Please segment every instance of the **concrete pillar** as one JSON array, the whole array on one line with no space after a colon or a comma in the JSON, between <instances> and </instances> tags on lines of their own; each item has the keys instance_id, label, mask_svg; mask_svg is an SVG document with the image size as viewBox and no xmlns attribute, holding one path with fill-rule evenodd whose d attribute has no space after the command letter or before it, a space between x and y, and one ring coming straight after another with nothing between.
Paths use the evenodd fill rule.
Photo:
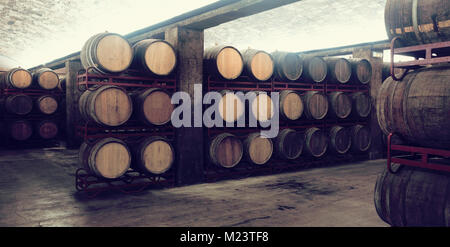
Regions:
<instances>
[{"instance_id":1,"label":"concrete pillar","mask_svg":"<svg viewBox=\"0 0 450 247\"><path fill-rule=\"evenodd\" d=\"M82 92L78 90L77 78L77 74L79 70L83 69L80 61L76 60L70 60L65 62L66 72L66 132L67 148L78 148L81 142L81 138L78 137L75 132L75 126L80 123L81 117L78 108L78 101L80 96Z\"/></svg>"}]
</instances>

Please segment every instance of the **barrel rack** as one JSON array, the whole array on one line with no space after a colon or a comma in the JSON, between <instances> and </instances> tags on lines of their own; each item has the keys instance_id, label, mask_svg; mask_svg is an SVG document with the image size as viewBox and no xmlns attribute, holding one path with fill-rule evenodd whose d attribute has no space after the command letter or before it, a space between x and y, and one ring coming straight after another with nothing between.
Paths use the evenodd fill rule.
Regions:
<instances>
[{"instance_id":1,"label":"barrel rack","mask_svg":"<svg viewBox=\"0 0 450 247\"><path fill-rule=\"evenodd\" d=\"M175 165L163 174L157 175L140 172L130 168L125 174L118 178L114 179L110 179L100 178L89 173L86 169L82 168L77 169L75 176L75 187L78 192L84 192L89 199L95 197L101 192L113 190L128 194L134 193L138 193L149 187L171 187L175 185ZM100 126L91 122L80 122L75 127L75 134L87 142L93 142L103 138L112 137L121 139L129 145L137 144L141 139L151 136L163 136L173 142L175 138L175 129L170 123L160 126L152 126L146 125L135 119L130 119L127 123L116 127L110 127ZM80 91L91 90L95 90L94 86L112 85L119 86L127 91L148 88L161 88L166 90L170 93L176 92L176 81L175 76L164 78L157 78L139 75L138 71L128 70L120 75L113 75L97 74L92 72L92 67L86 70L79 70L77 77L78 88Z\"/></svg>"},{"instance_id":2,"label":"barrel rack","mask_svg":"<svg viewBox=\"0 0 450 247\"><path fill-rule=\"evenodd\" d=\"M367 154L354 154L348 153L344 155L326 155L320 158L315 158L302 155L297 159L293 160L284 160L279 158L274 154L266 164L262 165L257 165L251 164L243 158L239 164L232 168L227 168L219 167L211 163L208 150L209 145L205 145L204 169L204 177L206 182L214 182L218 180L233 178L239 178L260 175L274 174L284 172L339 163L350 162L367 159ZM272 80L261 82L252 81L248 77L242 76L233 81L228 81L212 76L207 76L205 80L207 88L206 91L214 91L227 90L247 92L245 91L253 91L276 92L284 90L292 90L301 94L310 91L319 91L326 94L330 92L341 91L349 93L362 92L369 92L369 86L356 84L342 85L327 83L306 83L301 81L287 82ZM342 120L333 119L313 120L308 120L303 117L295 121L286 121L280 118L279 129L280 131L287 128L303 131L311 127L318 127L324 129L328 129L335 125L348 126L352 126L357 124L368 125L369 118L361 119L354 117ZM205 143L209 143L212 138L217 135L226 132L233 134L242 141L245 139L248 134L265 129L260 126L252 128L246 127L226 128L228 127L219 127L207 128L205 136Z\"/></svg>"}]
</instances>

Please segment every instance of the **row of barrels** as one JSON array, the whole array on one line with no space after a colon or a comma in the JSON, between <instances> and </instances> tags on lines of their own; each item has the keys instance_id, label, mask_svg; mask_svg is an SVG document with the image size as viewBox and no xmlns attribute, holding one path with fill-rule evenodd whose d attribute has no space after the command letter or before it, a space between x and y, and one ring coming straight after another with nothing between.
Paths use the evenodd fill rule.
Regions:
<instances>
[{"instance_id":1,"label":"row of barrels","mask_svg":"<svg viewBox=\"0 0 450 247\"><path fill-rule=\"evenodd\" d=\"M2 131L3 136L8 138L14 141L26 141L32 138L34 133L37 139L47 140L57 138L59 131L58 122L54 120L50 119L36 120L32 121L32 120L19 119L17 120L13 120L5 121L5 125Z\"/></svg>"},{"instance_id":2,"label":"row of barrels","mask_svg":"<svg viewBox=\"0 0 450 247\"><path fill-rule=\"evenodd\" d=\"M295 53L283 52L277 51L270 54L262 50L248 49L242 52L231 46L221 45L204 50L204 60L206 73L228 80L233 80L242 75L247 76L257 81L266 81L272 78L281 81L296 81L300 80L305 82L318 83L328 82L344 84L349 83L368 84L372 76L372 67L369 61L365 59L352 59L329 57L301 56Z\"/></svg>"},{"instance_id":3,"label":"row of barrels","mask_svg":"<svg viewBox=\"0 0 450 247\"><path fill-rule=\"evenodd\" d=\"M134 146L118 138L102 138L93 143L84 142L81 146L79 152L79 165L89 171L91 174L101 178L114 179L121 176L131 169L148 174L154 174L158 175L167 172L173 164L175 157L175 151L171 143L165 137L157 136L152 136L146 138Z\"/></svg>"},{"instance_id":4,"label":"row of barrels","mask_svg":"<svg viewBox=\"0 0 450 247\"><path fill-rule=\"evenodd\" d=\"M33 109L37 113L47 115L51 115L56 113L59 109L59 105L58 98L52 95L45 94L36 98L31 97L30 95L22 94L15 94L0 98L0 107L2 108L2 112L5 113L20 116L24 116L29 114L33 112Z\"/></svg>"},{"instance_id":5,"label":"row of barrels","mask_svg":"<svg viewBox=\"0 0 450 247\"><path fill-rule=\"evenodd\" d=\"M0 87L6 89L4 88L21 89L27 89L31 88L36 89L53 90L59 87L60 89L60 80L58 74L52 70L48 68L42 68L38 70L33 73L25 69L21 68L13 68L0 74Z\"/></svg>"},{"instance_id":6,"label":"row of barrels","mask_svg":"<svg viewBox=\"0 0 450 247\"><path fill-rule=\"evenodd\" d=\"M244 158L249 162L256 165L262 165L267 163L274 154L279 159L290 160L294 160L305 154L317 158L324 156L329 151L334 154L345 154L352 150L353 152L360 153L367 151L370 147L371 143L371 138L370 129L366 126L357 125L347 128L340 126L334 126L329 130L325 130L314 127L302 132L291 129L283 129L275 139L264 138L259 132L250 134L242 141L236 136L230 133L223 133L216 136L211 140L209 147L209 156L212 163L220 167L229 168L235 167Z\"/></svg>"},{"instance_id":7,"label":"row of barrels","mask_svg":"<svg viewBox=\"0 0 450 247\"><path fill-rule=\"evenodd\" d=\"M282 118L286 120L297 120L303 117L312 120L321 120L327 117L345 119L353 115L359 118L365 118L369 116L372 106L370 97L365 92L358 92L350 94L343 92L333 92L328 94L318 91L308 91L301 94L300 92L291 90L282 90L279 95L279 112ZM244 117L245 111L245 102L243 98L237 97L233 91L228 90L224 90L219 92L222 96L219 104L219 112L221 117L227 122L235 122ZM261 92L255 92L256 96L249 104L249 110L258 121L265 121L270 120L274 114L274 104L271 98L268 94Z\"/></svg>"}]
</instances>

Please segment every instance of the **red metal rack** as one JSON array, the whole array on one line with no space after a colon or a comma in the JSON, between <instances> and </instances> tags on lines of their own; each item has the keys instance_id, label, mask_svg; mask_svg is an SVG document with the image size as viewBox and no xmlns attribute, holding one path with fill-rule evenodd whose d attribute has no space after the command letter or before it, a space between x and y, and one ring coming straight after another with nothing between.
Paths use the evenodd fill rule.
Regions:
<instances>
[{"instance_id":1,"label":"red metal rack","mask_svg":"<svg viewBox=\"0 0 450 247\"><path fill-rule=\"evenodd\" d=\"M387 164L388 172L395 173L391 168L391 164L394 163L410 166L417 167L439 171L450 172L450 165L440 164L430 160L430 157L440 157L448 159L450 158L450 150L437 149L427 148L405 145L394 145L390 142L393 135L391 132L388 136ZM391 155L393 151L400 151L403 155L399 154L394 157Z\"/></svg>"},{"instance_id":2,"label":"red metal rack","mask_svg":"<svg viewBox=\"0 0 450 247\"><path fill-rule=\"evenodd\" d=\"M394 80L398 81L402 80L409 70L415 68L422 66L434 64L450 62L450 56L445 55L450 53L450 41L413 46L399 48L395 48L396 41L400 40L400 37L396 37L392 39L390 47L391 57L391 62L390 69L391 75ZM394 62L394 56L397 55L411 55L415 57L415 60L406 62ZM396 68L401 68L405 69L399 79L395 74L394 69ZM444 56L440 56L440 52L444 54Z\"/></svg>"}]
</instances>

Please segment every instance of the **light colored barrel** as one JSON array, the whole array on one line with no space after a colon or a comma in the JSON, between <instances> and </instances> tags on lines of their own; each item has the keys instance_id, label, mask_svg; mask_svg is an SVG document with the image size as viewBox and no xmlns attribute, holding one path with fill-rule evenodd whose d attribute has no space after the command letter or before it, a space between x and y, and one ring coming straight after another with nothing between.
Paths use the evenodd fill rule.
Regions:
<instances>
[{"instance_id":1,"label":"light colored barrel","mask_svg":"<svg viewBox=\"0 0 450 247\"><path fill-rule=\"evenodd\" d=\"M329 107L329 103L326 95L321 92L317 91L309 91L302 95L302 98L305 105L305 115L306 115L308 119L317 120L319 120L324 119L327 115Z\"/></svg>"},{"instance_id":2,"label":"light colored barrel","mask_svg":"<svg viewBox=\"0 0 450 247\"><path fill-rule=\"evenodd\" d=\"M45 139L51 139L55 138L58 134L59 130L58 125L55 121L51 120L40 120L36 125L36 131L40 138Z\"/></svg>"},{"instance_id":3,"label":"light colored barrel","mask_svg":"<svg viewBox=\"0 0 450 247\"><path fill-rule=\"evenodd\" d=\"M370 129L366 126L358 125L356 125L350 128L350 134L352 139L351 142L352 143L351 147L353 151L359 153L368 151L370 148L372 140Z\"/></svg>"},{"instance_id":4,"label":"light colored barrel","mask_svg":"<svg viewBox=\"0 0 450 247\"><path fill-rule=\"evenodd\" d=\"M8 96L4 99L2 99L4 106L5 111L11 114L18 115L25 115L30 114L33 108L33 102L32 98L28 95L22 94L15 94L17 95L12 95Z\"/></svg>"},{"instance_id":5,"label":"light colored barrel","mask_svg":"<svg viewBox=\"0 0 450 247\"><path fill-rule=\"evenodd\" d=\"M134 168L140 171L149 173L154 174L162 174L168 171L172 166L174 162L175 158L175 154L174 149L172 145L166 138L158 136L151 136L140 142L136 150L136 159Z\"/></svg>"},{"instance_id":6,"label":"light colored barrel","mask_svg":"<svg viewBox=\"0 0 450 247\"><path fill-rule=\"evenodd\" d=\"M120 73L126 70L131 64L133 57L133 50L129 43L125 38L118 34L105 32L107 33L100 33L93 36L86 41L80 53L80 59L84 68L86 69L92 67L98 72L103 74L114 73Z\"/></svg>"},{"instance_id":7,"label":"light colored barrel","mask_svg":"<svg viewBox=\"0 0 450 247\"><path fill-rule=\"evenodd\" d=\"M274 79L282 81L294 81L298 80L301 76L303 72L303 61L301 57L295 53L285 52L281 52L277 51L272 53L271 53L275 66L274 75Z\"/></svg>"},{"instance_id":8,"label":"light colored barrel","mask_svg":"<svg viewBox=\"0 0 450 247\"><path fill-rule=\"evenodd\" d=\"M284 118L288 120L296 120L300 118L303 114L304 108L303 102L301 96L296 92L292 90L284 90L280 92L280 102L279 106L280 110L280 115Z\"/></svg>"},{"instance_id":9,"label":"light colored barrel","mask_svg":"<svg viewBox=\"0 0 450 247\"><path fill-rule=\"evenodd\" d=\"M274 115L275 114L274 109L274 104L270 96L265 92L255 91L256 95L256 96L250 103L250 109L253 116L257 121L264 122L270 121Z\"/></svg>"},{"instance_id":10,"label":"light colored barrel","mask_svg":"<svg viewBox=\"0 0 450 247\"><path fill-rule=\"evenodd\" d=\"M133 45L134 57L132 65L133 67L145 72L151 74L159 76L165 76L171 74L175 67L177 63L176 52L172 45L166 41L158 39L146 39L140 41Z\"/></svg>"},{"instance_id":11,"label":"light colored barrel","mask_svg":"<svg viewBox=\"0 0 450 247\"><path fill-rule=\"evenodd\" d=\"M59 76L52 70L48 68L42 68L33 73L33 82L36 87L41 89L48 90L52 90L58 87L59 81Z\"/></svg>"},{"instance_id":12,"label":"light colored barrel","mask_svg":"<svg viewBox=\"0 0 450 247\"><path fill-rule=\"evenodd\" d=\"M305 131L305 147L308 153L312 156L318 158L324 156L327 151L328 147L328 140L327 136L324 131L318 128L314 127L310 128Z\"/></svg>"},{"instance_id":13,"label":"light colored barrel","mask_svg":"<svg viewBox=\"0 0 450 247\"><path fill-rule=\"evenodd\" d=\"M237 121L242 117L244 116L245 110L245 105L243 101L238 97L235 95L233 91L227 90L223 90L219 92L222 96L221 100L219 102L219 113L221 118L226 122L233 123Z\"/></svg>"},{"instance_id":14,"label":"light colored barrel","mask_svg":"<svg viewBox=\"0 0 450 247\"><path fill-rule=\"evenodd\" d=\"M343 92L333 92L328 95L328 97L331 110L330 111L331 115L335 117L340 119L344 119L348 117L351 113L352 109L352 100L348 95Z\"/></svg>"},{"instance_id":15,"label":"light colored barrel","mask_svg":"<svg viewBox=\"0 0 450 247\"><path fill-rule=\"evenodd\" d=\"M336 154L345 154L350 150L351 146L351 139L352 139L348 129L341 126L334 126L330 129L329 136L330 143L329 147L330 151L331 151Z\"/></svg>"},{"instance_id":16,"label":"light colored barrel","mask_svg":"<svg viewBox=\"0 0 450 247\"><path fill-rule=\"evenodd\" d=\"M244 152L247 159L249 161L253 164L260 165L266 164L272 156L273 152L273 144L271 139L263 137L259 132L255 133L250 133L244 141Z\"/></svg>"},{"instance_id":17,"label":"light colored barrel","mask_svg":"<svg viewBox=\"0 0 450 247\"><path fill-rule=\"evenodd\" d=\"M131 154L126 143L119 139L115 138L103 138L92 144L89 144L85 142L81 145L79 155L79 162L81 166L88 170L93 174L99 177L110 179L118 178L124 174L129 169L131 162Z\"/></svg>"},{"instance_id":18,"label":"light colored barrel","mask_svg":"<svg viewBox=\"0 0 450 247\"><path fill-rule=\"evenodd\" d=\"M296 131L292 129L284 129L279 132L277 137L275 138L274 143L277 156L283 159L292 160L297 159L301 155L303 151L304 143L305 138L304 133Z\"/></svg>"},{"instance_id":19,"label":"light colored barrel","mask_svg":"<svg viewBox=\"0 0 450 247\"><path fill-rule=\"evenodd\" d=\"M227 80L233 80L239 77L243 71L244 65L242 56L240 52L235 48L231 46L220 45L204 50L204 60L206 67L206 73L217 76Z\"/></svg>"},{"instance_id":20,"label":"light colored barrel","mask_svg":"<svg viewBox=\"0 0 450 247\"><path fill-rule=\"evenodd\" d=\"M49 95L42 95L44 96L40 96L36 101L36 107L40 113L48 115L54 114L58 109L58 103L57 99L53 96Z\"/></svg>"},{"instance_id":21,"label":"light colored barrel","mask_svg":"<svg viewBox=\"0 0 450 247\"><path fill-rule=\"evenodd\" d=\"M162 89L156 88L149 88L141 91L134 95L134 100L135 110L139 116L140 120L147 124L154 125L163 125L167 123L171 120L171 115L174 109L173 105L171 102L171 98L168 92Z\"/></svg>"},{"instance_id":22,"label":"light colored barrel","mask_svg":"<svg viewBox=\"0 0 450 247\"><path fill-rule=\"evenodd\" d=\"M132 113L132 102L130 97L125 90L117 86L108 85L106 86L102 86L93 91L86 90L81 96L79 100L79 108L81 116L87 121L92 121L100 125L113 126L118 126L123 124L128 121Z\"/></svg>"},{"instance_id":23,"label":"light colored barrel","mask_svg":"<svg viewBox=\"0 0 450 247\"><path fill-rule=\"evenodd\" d=\"M363 92L357 92L352 94L352 111L357 117L364 118L368 117L370 115L372 107L371 99L369 95L367 93Z\"/></svg>"},{"instance_id":24,"label":"light colored barrel","mask_svg":"<svg viewBox=\"0 0 450 247\"><path fill-rule=\"evenodd\" d=\"M336 58L326 57L328 58L324 58L328 66L329 72L329 81L332 82L336 83L345 84L349 82L351 78L352 74L352 68L351 64L347 59L343 58Z\"/></svg>"},{"instance_id":25,"label":"light colored barrel","mask_svg":"<svg viewBox=\"0 0 450 247\"><path fill-rule=\"evenodd\" d=\"M7 88L24 89L29 88L32 84L32 76L30 72L28 70L20 68L14 68L10 70L2 73L0 77L0 84L2 88Z\"/></svg>"},{"instance_id":26,"label":"light colored barrel","mask_svg":"<svg viewBox=\"0 0 450 247\"><path fill-rule=\"evenodd\" d=\"M243 156L243 145L241 141L235 136L229 133L222 133L213 138L210 144L209 151L209 155L212 163L220 167L231 168L237 165L241 160Z\"/></svg>"},{"instance_id":27,"label":"light colored barrel","mask_svg":"<svg viewBox=\"0 0 450 247\"><path fill-rule=\"evenodd\" d=\"M245 73L255 80L260 81L265 81L269 80L272 76L274 71L274 63L272 58L270 54L266 52L261 50L252 49L248 49L242 52L244 64L244 69Z\"/></svg>"}]
</instances>

